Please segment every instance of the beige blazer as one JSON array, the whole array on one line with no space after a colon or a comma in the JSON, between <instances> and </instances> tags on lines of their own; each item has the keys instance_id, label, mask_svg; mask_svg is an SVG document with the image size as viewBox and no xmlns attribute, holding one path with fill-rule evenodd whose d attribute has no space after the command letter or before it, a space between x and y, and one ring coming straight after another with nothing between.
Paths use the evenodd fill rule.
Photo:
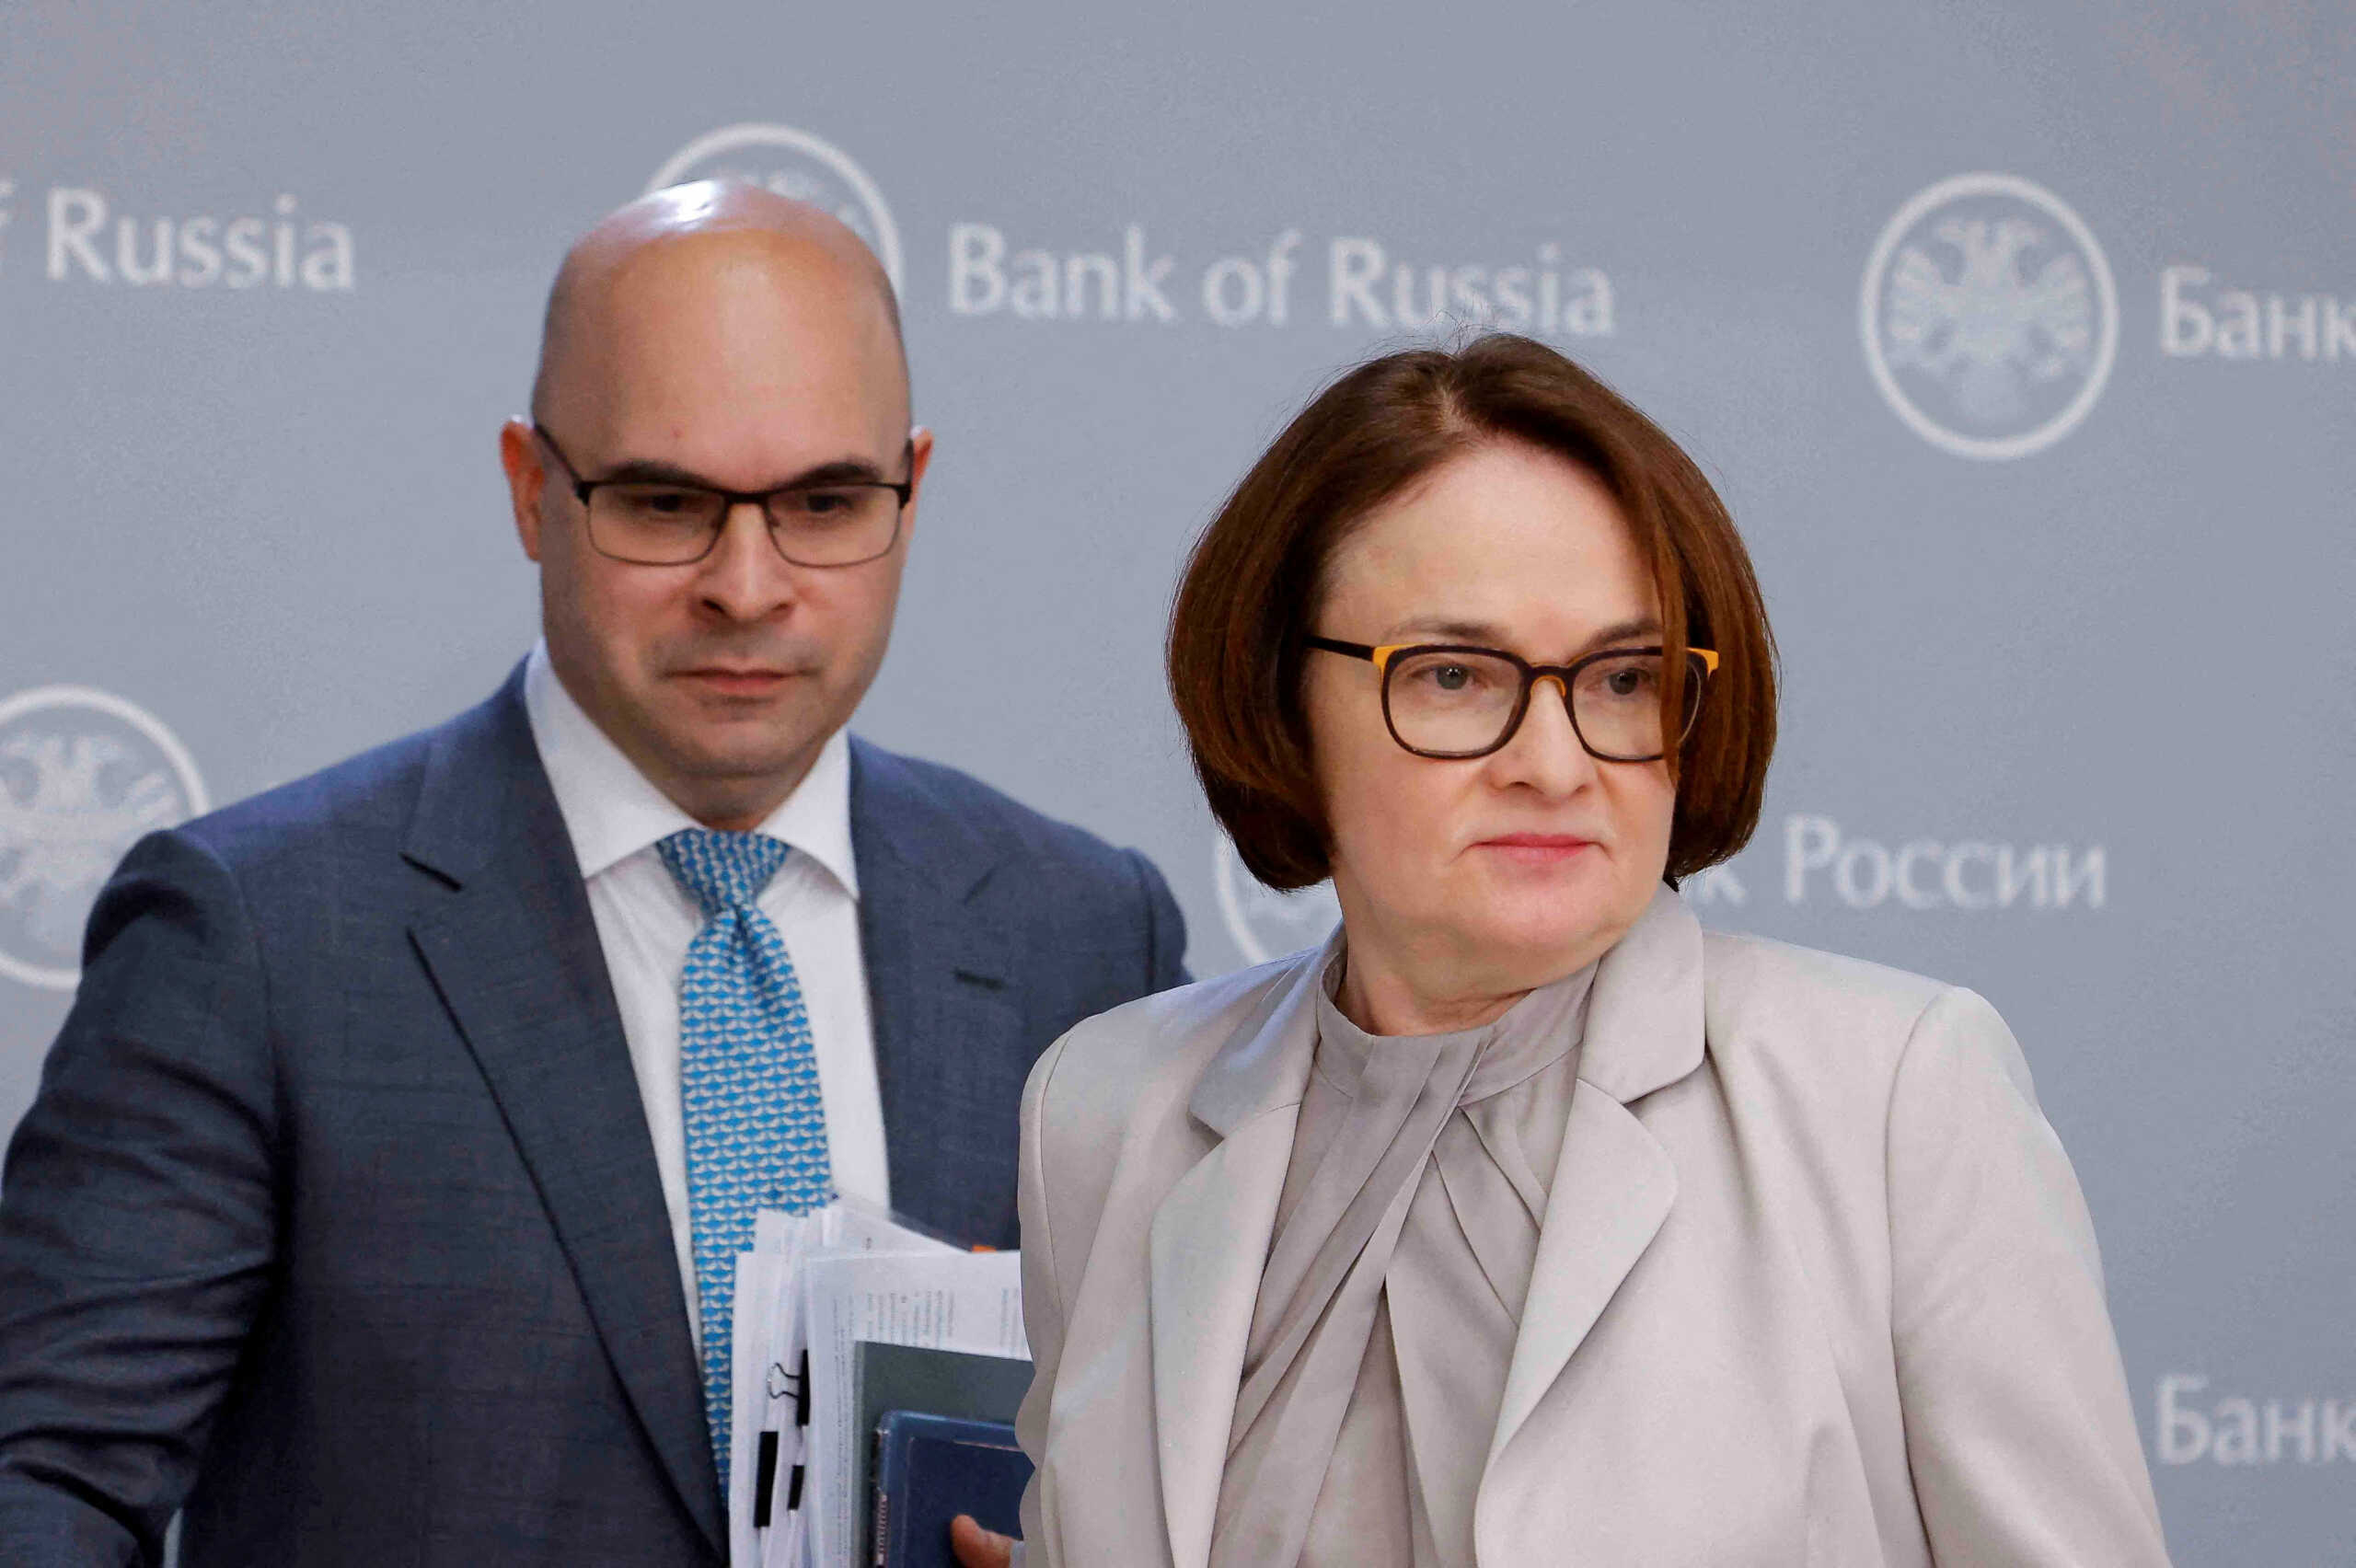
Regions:
<instances>
[{"instance_id":1,"label":"beige blazer","mask_svg":"<svg viewBox=\"0 0 2356 1568\"><path fill-rule=\"evenodd\" d=\"M2147 1565L2167 1562L2085 1203L2006 1026L1974 993L1858 962L1702 928L1666 888L1600 967L1564 1145L1474 1517L1480 1564L1694 1565ZM1019 1426L1037 1472L1022 1508L1031 1568L1205 1565L1249 1325L1313 1047L1315 952L1146 998L1078 1025L1039 1061L1023 1100L1021 1191L1026 1321L1038 1372ZM1197 1093L1206 1065L1220 1054L1242 1054L1248 1093Z\"/></svg>"}]
</instances>

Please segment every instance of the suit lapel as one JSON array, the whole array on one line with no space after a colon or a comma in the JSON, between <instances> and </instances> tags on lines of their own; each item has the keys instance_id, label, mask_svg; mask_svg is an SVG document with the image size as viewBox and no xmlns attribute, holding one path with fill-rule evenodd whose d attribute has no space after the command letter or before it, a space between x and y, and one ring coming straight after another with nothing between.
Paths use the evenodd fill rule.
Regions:
<instances>
[{"instance_id":1,"label":"suit lapel","mask_svg":"<svg viewBox=\"0 0 2356 1568\"><path fill-rule=\"evenodd\" d=\"M1630 1112L1583 1082L1575 1090L1566 1133L1506 1383L1490 1457L1492 1464L1524 1426L1537 1403L1561 1372L1666 1219L1676 1193L1676 1172L1667 1154Z\"/></svg>"},{"instance_id":2,"label":"suit lapel","mask_svg":"<svg viewBox=\"0 0 2356 1568\"><path fill-rule=\"evenodd\" d=\"M1669 1154L1628 1107L1643 1096L1689 1075L1702 1061L1703 1036L1701 928L1676 894L1663 887L1647 911L1599 966L1573 1101L1488 1459L1493 1470L1666 1221L1677 1192L1677 1174Z\"/></svg>"},{"instance_id":3,"label":"suit lapel","mask_svg":"<svg viewBox=\"0 0 2356 1568\"><path fill-rule=\"evenodd\" d=\"M1207 1562L1249 1334L1315 1041L1313 993L1326 953L1307 956L1289 980L1274 986L1271 1006L1255 1023L1242 1029L1202 1075L1189 1110L1219 1141L1171 1189L1155 1211L1149 1238L1154 1413L1165 1520L1176 1568L1200 1568Z\"/></svg>"},{"instance_id":4,"label":"suit lapel","mask_svg":"<svg viewBox=\"0 0 2356 1568\"><path fill-rule=\"evenodd\" d=\"M403 854L449 889L442 908L413 921L410 935L482 1072L537 1186L618 1378L690 1515L724 1556L718 1491L669 1220L640 1094L581 875L524 715L519 674L485 706L459 721L436 742Z\"/></svg>"},{"instance_id":5,"label":"suit lapel","mask_svg":"<svg viewBox=\"0 0 2356 1568\"><path fill-rule=\"evenodd\" d=\"M999 1126L1002 1106L1015 1102L1030 1058L1008 1048L1022 1015L1008 993L1018 967L1010 939L975 906L1001 854L900 758L854 738L850 815L860 885L860 918L894 1207L968 1243L1004 1244L995 1222L976 1205L978 1195L1012 1192L1015 1146L1010 1130ZM989 1081L994 1070L1011 1076L1007 1086Z\"/></svg>"}]
</instances>

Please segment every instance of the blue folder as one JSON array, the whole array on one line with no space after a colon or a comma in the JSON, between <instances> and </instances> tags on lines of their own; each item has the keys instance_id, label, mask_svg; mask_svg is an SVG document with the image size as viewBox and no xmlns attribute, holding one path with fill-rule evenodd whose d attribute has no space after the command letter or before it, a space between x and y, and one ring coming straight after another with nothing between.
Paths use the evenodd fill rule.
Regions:
<instances>
[{"instance_id":1,"label":"blue folder","mask_svg":"<svg viewBox=\"0 0 2356 1568\"><path fill-rule=\"evenodd\" d=\"M986 1528L1010 1536L1020 1534L1020 1504L1033 1467L1019 1447L1011 1424L893 1410L879 1422L875 1503L876 1568L957 1568L948 1539L950 1523L958 1514L970 1514Z\"/></svg>"}]
</instances>

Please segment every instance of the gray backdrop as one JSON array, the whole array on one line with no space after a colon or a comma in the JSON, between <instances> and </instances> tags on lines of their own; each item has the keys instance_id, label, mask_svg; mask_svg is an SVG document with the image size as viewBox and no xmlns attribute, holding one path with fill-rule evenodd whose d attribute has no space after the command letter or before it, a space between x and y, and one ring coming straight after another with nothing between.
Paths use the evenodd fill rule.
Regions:
<instances>
[{"instance_id":1,"label":"gray backdrop","mask_svg":"<svg viewBox=\"0 0 2356 1568\"><path fill-rule=\"evenodd\" d=\"M1574 352L1665 421L1720 482L1754 548L1786 657L1785 736L1758 842L1694 893L1706 918L1922 970L1981 988L2015 1025L2088 1192L2170 1539L2186 1564L2356 1562L2355 1158L2349 935L2350 489L2356 485L2356 24L2346 3L1392 5L1288 16L1240 0L1119 17L1093 6L461 5L33 4L0 22L0 1124L17 1114L68 1000L77 928L99 878L136 830L281 782L478 700L529 643L535 583L510 535L492 434L524 402L543 288L570 236L663 174L736 170L839 207L899 264L921 416L941 437L893 653L860 723L878 741L947 760L1160 860L1186 906L1198 973L1311 940L1331 905L1265 895L1234 872L1195 793L1161 684L1157 640L1184 548L1261 444L1334 368L1376 348L1479 318L1521 325Z\"/></svg>"}]
</instances>

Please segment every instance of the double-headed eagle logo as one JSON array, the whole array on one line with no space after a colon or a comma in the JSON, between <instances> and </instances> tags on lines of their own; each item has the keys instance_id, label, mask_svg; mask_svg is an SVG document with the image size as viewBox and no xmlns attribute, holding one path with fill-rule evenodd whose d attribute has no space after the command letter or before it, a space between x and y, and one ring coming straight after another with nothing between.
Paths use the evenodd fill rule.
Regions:
<instances>
[{"instance_id":1,"label":"double-headed eagle logo","mask_svg":"<svg viewBox=\"0 0 2356 1568\"><path fill-rule=\"evenodd\" d=\"M206 809L203 787L185 749L150 714L110 694L75 687L44 687L0 700L0 974L29 985L69 989L78 979L77 953L84 923L107 877L132 845L147 832L175 824Z\"/></svg>"},{"instance_id":2,"label":"double-headed eagle logo","mask_svg":"<svg viewBox=\"0 0 2356 1568\"><path fill-rule=\"evenodd\" d=\"M2104 256L2083 223L2051 193L2017 177L1982 173L1944 181L1915 196L1886 227L1867 269L1860 316L1866 357L1876 382L1901 419L1929 442L1957 455L1982 458L2013 458L2043 449L2075 427L2100 394L2115 352L2118 319L2115 288Z\"/></svg>"}]
</instances>

